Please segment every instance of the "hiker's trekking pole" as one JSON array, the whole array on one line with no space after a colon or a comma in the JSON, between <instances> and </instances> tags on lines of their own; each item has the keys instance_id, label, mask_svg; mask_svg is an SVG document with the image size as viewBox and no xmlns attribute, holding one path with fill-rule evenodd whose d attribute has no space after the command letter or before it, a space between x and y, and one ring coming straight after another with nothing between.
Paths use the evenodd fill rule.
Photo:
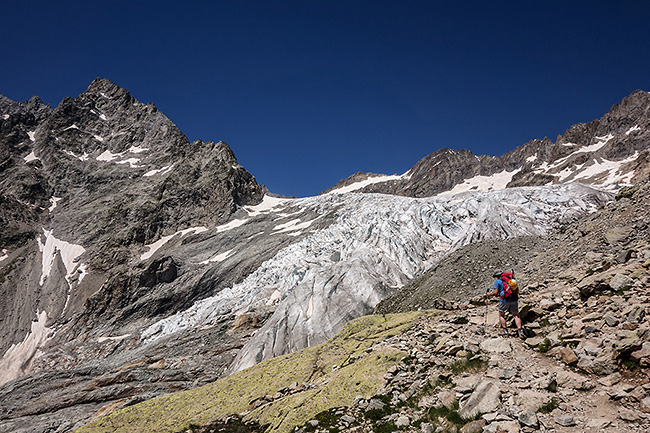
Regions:
<instances>
[{"instance_id":1,"label":"hiker's trekking pole","mask_svg":"<svg viewBox=\"0 0 650 433\"><path fill-rule=\"evenodd\" d=\"M490 289L489 288L486 290L486 297L485 295L486 301L485 317L484 326L484 331L487 335L487 320L488 310L489 298L487 295L489 293Z\"/></svg>"}]
</instances>

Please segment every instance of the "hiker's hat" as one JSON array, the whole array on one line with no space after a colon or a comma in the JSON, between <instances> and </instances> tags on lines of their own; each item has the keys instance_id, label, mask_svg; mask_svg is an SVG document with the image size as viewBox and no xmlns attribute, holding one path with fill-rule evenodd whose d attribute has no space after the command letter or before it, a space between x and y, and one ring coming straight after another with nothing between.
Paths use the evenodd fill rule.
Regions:
<instances>
[{"instance_id":1,"label":"hiker's hat","mask_svg":"<svg viewBox=\"0 0 650 433\"><path fill-rule=\"evenodd\" d=\"M494 278L498 278L501 277L501 276L503 272L499 269L498 269L494 271L493 276Z\"/></svg>"}]
</instances>

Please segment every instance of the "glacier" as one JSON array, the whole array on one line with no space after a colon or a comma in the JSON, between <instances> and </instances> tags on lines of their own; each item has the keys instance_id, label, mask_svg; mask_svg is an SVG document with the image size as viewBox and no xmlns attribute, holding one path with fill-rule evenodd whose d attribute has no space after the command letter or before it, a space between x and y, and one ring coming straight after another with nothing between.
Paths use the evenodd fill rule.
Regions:
<instances>
[{"instance_id":1,"label":"glacier","mask_svg":"<svg viewBox=\"0 0 650 433\"><path fill-rule=\"evenodd\" d=\"M424 272L451 251L473 242L489 239L500 239L531 235L543 235L559 224L593 211L612 198L609 194L578 183L569 184L514 188L489 192L468 192L424 198L413 198L381 194L335 193L299 199L266 200L262 213L285 215L288 208L308 210L312 212L293 211L292 226L302 230L311 229L308 234L280 251L242 281L171 316L154 323L140 335L146 344L182 330L211 326L225 316L264 312L271 316L240 351L231 368L234 373L264 360L322 342L336 334L349 320L372 312L377 303L393 291ZM334 211L336 219L325 228L312 228L311 222ZM251 231L256 222L250 221Z\"/></svg>"}]
</instances>

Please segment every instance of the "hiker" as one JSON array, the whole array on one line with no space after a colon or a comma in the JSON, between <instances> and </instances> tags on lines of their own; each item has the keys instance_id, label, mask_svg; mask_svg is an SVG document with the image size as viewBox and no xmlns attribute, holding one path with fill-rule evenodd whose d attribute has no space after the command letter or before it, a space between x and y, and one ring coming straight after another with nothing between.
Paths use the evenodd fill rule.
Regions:
<instances>
[{"instance_id":1,"label":"hiker","mask_svg":"<svg viewBox=\"0 0 650 433\"><path fill-rule=\"evenodd\" d=\"M495 279L494 287L494 291L488 291L485 296L499 296L498 313L499 311L499 320L501 327L501 335L505 336L509 335L506 322L505 313L508 312L513 316L517 327L517 335L521 338L525 338L525 334L523 329L521 320L518 309L518 292L515 288L514 292L509 290L504 283L509 283L510 279L513 279L514 275L510 273L505 273L500 270L496 270L493 275Z\"/></svg>"}]
</instances>

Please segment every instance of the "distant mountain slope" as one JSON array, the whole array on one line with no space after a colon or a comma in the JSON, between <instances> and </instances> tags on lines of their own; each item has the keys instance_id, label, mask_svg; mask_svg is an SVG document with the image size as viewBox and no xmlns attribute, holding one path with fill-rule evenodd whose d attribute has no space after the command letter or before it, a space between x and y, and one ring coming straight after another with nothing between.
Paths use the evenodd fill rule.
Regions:
<instances>
[{"instance_id":1,"label":"distant mountain slope","mask_svg":"<svg viewBox=\"0 0 650 433\"><path fill-rule=\"evenodd\" d=\"M424 158L402 176L378 177L381 175L357 173L328 190L330 192L372 176L373 182L367 185L359 184L358 191L387 193L415 197L426 197L445 192L452 193L467 191L489 191L506 187L554 184L578 181L583 183L613 187L634 183L650 175L650 93L638 89L620 103L615 105L601 118L586 124L575 124L553 142L547 138L531 140L502 156L475 155L467 150L439 149Z\"/></svg>"}]
</instances>

